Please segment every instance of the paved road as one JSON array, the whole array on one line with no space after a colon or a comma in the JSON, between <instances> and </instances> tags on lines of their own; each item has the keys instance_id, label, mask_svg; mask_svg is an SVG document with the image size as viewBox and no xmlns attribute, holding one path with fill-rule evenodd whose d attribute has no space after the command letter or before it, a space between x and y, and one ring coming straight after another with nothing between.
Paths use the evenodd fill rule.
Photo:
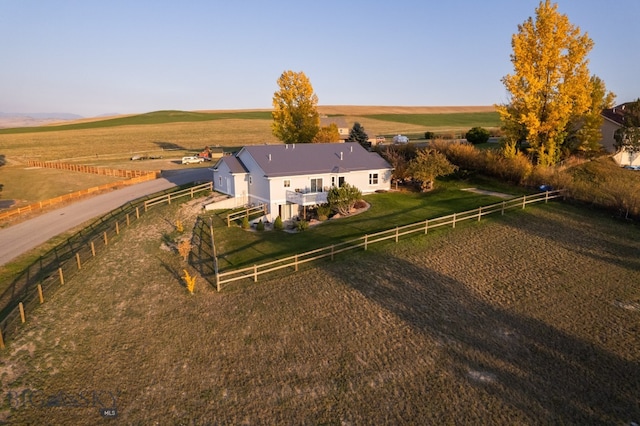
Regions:
<instances>
[{"instance_id":1,"label":"paved road","mask_svg":"<svg viewBox=\"0 0 640 426\"><path fill-rule=\"evenodd\" d=\"M213 173L207 168L196 168L187 170L173 171L165 171L162 178L130 186L83 200L41 215L34 218L0 230L0 265L4 265L21 254L39 246L52 238L89 220L103 215L132 200L175 186L196 181L210 181Z\"/></svg>"}]
</instances>

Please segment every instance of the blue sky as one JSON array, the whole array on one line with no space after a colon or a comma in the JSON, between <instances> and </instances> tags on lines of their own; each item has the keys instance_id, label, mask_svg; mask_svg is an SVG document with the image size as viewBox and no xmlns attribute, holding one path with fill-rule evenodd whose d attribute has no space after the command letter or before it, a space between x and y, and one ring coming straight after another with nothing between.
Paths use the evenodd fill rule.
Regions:
<instances>
[{"instance_id":1,"label":"blue sky","mask_svg":"<svg viewBox=\"0 0 640 426\"><path fill-rule=\"evenodd\" d=\"M207 1L81 0L0 0L0 112L65 112L91 116L107 113L139 113L165 109L184 110L270 108L278 77L284 70L305 71L322 105L404 105L409 106L488 105L508 100L500 78L511 71L511 38L520 23L533 16L539 0L506 0L388 1L366 0L321 1L287 0ZM639 0L558 0L559 10L593 39L596 45L589 56L591 72L601 77L620 103L640 98L640 31L636 30L640 11Z\"/></svg>"}]
</instances>

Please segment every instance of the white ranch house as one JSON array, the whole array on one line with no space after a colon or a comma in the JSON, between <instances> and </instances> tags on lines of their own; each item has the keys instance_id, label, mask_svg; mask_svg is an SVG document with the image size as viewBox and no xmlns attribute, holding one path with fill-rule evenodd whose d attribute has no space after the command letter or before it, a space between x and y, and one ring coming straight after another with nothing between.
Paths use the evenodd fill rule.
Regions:
<instances>
[{"instance_id":1,"label":"white ranch house","mask_svg":"<svg viewBox=\"0 0 640 426\"><path fill-rule=\"evenodd\" d=\"M232 197L231 203L226 203L224 207L237 207L247 205L267 204L267 219L273 221L279 214L284 221L296 216L305 207L326 203L329 188L347 183L356 187L364 194L390 189L392 169L391 165L376 153L369 152L358 143L350 143L340 144L325 143L321 144L287 144L246 146L233 155L223 156L213 167L213 184L214 190Z\"/></svg>"}]
</instances>

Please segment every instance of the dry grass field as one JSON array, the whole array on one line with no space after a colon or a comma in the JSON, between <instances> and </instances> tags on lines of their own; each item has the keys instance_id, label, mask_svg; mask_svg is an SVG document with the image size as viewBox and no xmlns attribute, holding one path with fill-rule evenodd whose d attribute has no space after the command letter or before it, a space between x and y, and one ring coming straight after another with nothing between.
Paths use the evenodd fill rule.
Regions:
<instances>
[{"instance_id":1,"label":"dry grass field","mask_svg":"<svg viewBox=\"0 0 640 426\"><path fill-rule=\"evenodd\" d=\"M640 421L640 291L638 285L640 234L637 227L555 203L440 232L343 256L253 285L250 280L218 295L199 278L194 296L187 293L180 280L185 264L162 244L177 219L193 224L194 209L175 206L152 211L115 241L101 260L88 265L30 317L21 334L0 357L3 402L0 420L13 424L93 425L101 421L99 407L118 409L118 424L628 424Z\"/></svg>"},{"instance_id":2,"label":"dry grass field","mask_svg":"<svg viewBox=\"0 0 640 426\"><path fill-rule=\"evenodd\" d=\"M44 132L0 134L0 155L4 155L8 164L0 168L0 183L4 185L2 198L13 200L13 206L18 207L75 191L79 182L86 188L114 181L110 178L101 178L83 175L80 179L76 174L66 174L41 171L25 167L26 161L32 159L47 161L58 160L102 167L153 170L179 169L179 158L199 152L206 146L217 147L221 150L253 144L278 143L271 133L271 120L261 119L221 119L219 120L137 125L72 130L64 129ZM319 113L329 115L342 114L351 127L357 120L369 133L390 135L395 133L414 134L424 132L425 126L374 119L366 116L372 114L443 114L494 111L492 106L458 107L319 106ZM92 122L116 117L102 117L98 119L86 119L69 122L59 122L48 126L52 128L62 125ZM133 155L162 156L162 160L134 162L129 160ZM458 131L462 129L445 126L432 127L431 131ZM205 111L229 113L233 111ZM46 175L47 183L43 183L43 175Z\"/></svg>"}]
</instances>

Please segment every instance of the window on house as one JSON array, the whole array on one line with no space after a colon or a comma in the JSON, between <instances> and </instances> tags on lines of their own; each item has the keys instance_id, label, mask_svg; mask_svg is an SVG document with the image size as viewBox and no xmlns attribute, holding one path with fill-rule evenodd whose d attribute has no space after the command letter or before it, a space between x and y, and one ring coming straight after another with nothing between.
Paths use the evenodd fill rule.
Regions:
<instances>
[{"instance_id":1,"label":"window on house","mask_svg":"<svg viewBox=\"0 0 640 426\"><path fill-rule=\"evenodd\" d=\"M334 187L335 187L336 183L336 179L335 176L332 176L331 179L331 186Z\"/></svg>"},{"instance_id":2,"label":"window on house","mask_svg":"<svg viewBox=\"0 0 640 426\"><path fill-rule=\"evenodd\" d=\"M341 187L345 184L345 180L344 176L340 176L338 179L338 186Z\"/></svg>"},{"instance_id":3,"label":"window on house","mask_svg":"<svg viewBox=\"0 0 640 426\"><path fill-rule=\"evenodd\" d=\"M378 173L370 173L369 176L369 184L372 185L377 185L378 183Z\"/></svg>"},{"instance_id":4,"label":"window on house","mask_svg":"<svg viewBox=\"0 0 640 426\"><path fill-rule=\"evenodd\" d=\"M285 188L289 188L290 186L290 180L284 180L284 186Z\"/></svg>"},{"instance_id":5,"label":"window on house","mask_svg":"<svg viewBox=\"0 0 640 426\"><path fill-rule=\"evenodd\" d=\"M249 183L251 186L252 182L252 176L249 176Z\"/></svg>"},{"instance_id":6,"label":"window on house","mask_svg":"<svg viewBox=\"0 0 640 426\"><path fill-rule=\"evenodd\" d=\"M219 187L222 187L222 178L220 175L219 180Z\"/></svg>"},{"instance_id":7,"label":"window on house","mask_svg":"<svg viewBox=\"0 0 640 426\"><path fill-rule=\"evenodd\" d=\"M322 192L323 188L322 182L322 178L312 178L310 181L310 186L311 192Z\"/></svg>"}]
</instances>

